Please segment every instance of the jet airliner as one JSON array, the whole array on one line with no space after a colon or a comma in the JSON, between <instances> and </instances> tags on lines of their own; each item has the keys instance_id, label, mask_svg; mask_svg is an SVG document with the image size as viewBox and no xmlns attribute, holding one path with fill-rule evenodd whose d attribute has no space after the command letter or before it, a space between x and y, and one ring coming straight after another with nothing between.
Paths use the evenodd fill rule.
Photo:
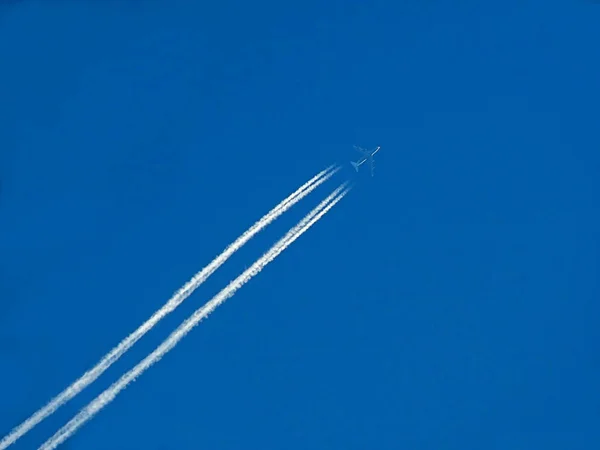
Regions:
<instances>
[{"instance_id":1,"label":"jet airliner","mask_svg":"<svg viewBox=\"0 0 600 450\"><path fill-rule=\"evenodd\" d=\"M352 161L350 162L357 172L358 172L360 166L366 162L369 162L371 171L371 176L374 176L374 155L380 150L379 146L374 149L375 150L369 151L361 148L357 146L354 146L356 150L360 152L363 156L357 162Z\"/></svg>"}]
</instances>

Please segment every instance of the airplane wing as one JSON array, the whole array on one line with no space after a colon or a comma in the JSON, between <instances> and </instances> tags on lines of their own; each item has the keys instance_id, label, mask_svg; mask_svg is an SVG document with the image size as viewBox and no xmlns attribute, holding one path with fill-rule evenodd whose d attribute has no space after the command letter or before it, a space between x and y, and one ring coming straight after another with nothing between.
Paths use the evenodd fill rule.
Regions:
<instances>
[{"instance_id":1,"label":"airplane wing","mask_svg":"<svg viewBox=\"0 0 600 450\"><path fill-rule=\"evenodd\" d=\"M363 149L362 148L355 145L354 148L360 153L366 156L370 153L369 152Z\"/></svg>"}]
</instances>

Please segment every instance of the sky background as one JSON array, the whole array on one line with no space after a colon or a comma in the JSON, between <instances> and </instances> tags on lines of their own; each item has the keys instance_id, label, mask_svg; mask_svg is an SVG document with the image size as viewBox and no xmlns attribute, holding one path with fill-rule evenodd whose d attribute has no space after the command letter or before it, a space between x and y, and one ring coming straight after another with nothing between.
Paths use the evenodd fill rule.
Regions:
<instances>
[{"instance_id":1,"label":"sky background","mask_svg":"<svg viewBox=\"0 0 600 450\"><path fill-rule=\"evenodd\" d=\"M0 437L5 435L73 381L160 307L176 290L269 209L319 171L336 161L344 166L339 174L249 243L95 383L20 440L13 449L35 449L86 404L159 344L177 325L249 265L338 184L350 178L356 186L343 201L60 448L73 450L300 449L600 449L600 290L598 286L600 238L600 4L582 0L510 0L499 2L433 0L377 1L123 1L4 1L0 7ZM352 145L379 146L375 176L351 170Z\"/></svg>"}]
</instances>

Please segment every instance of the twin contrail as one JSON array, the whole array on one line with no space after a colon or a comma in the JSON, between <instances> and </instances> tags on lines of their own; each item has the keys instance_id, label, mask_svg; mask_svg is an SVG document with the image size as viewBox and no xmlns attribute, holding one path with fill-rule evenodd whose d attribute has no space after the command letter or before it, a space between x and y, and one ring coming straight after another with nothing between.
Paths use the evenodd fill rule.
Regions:
<instances>
[{"instance_id":1,"label":"twin contrail","mask_svg":"<svg viewBox=\"0 0 600 450\"><path fill-rule=\"evenodd\" d=\"M340 167L331 166L316 175L291 194L265 215L231 244L208 265L196 274L141 326L122 341L99 361L93 368L85 372L82 376L21 424L14 429L0 441L0 450L4 450L92 383L114 363L161 320L167 315L172 312L188 297L215 271L232 255L259 232L340 170Z\"/></svg>"},{"instance_id":2,"label":"twin contrail","mask_svg":"<svg viewBox=\"0 0 600 450\"><path fill-rule=\"evenodd\" d=\"M282 238L266 253L203 306L197 310L186 320L164 341L150 354L91 402L41 446L38 450L47 450L54 449L67 439L96 414L113 400L117 395L146 370L159 360L167 353L197 325L202 319L206 317L223 302L235 294L235 292L257 274L324 215L349 192L348 183L343 183L307 215Z\"/></svg>"}]
</instances>

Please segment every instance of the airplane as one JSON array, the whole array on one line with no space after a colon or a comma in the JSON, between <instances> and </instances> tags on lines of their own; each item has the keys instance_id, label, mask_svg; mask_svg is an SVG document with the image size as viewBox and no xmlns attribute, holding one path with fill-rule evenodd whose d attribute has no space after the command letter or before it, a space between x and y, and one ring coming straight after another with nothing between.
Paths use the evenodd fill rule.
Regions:
<instances>
[{"instance_id":1,"label":"airplane","mask_svg":"<svg viewBox=\"0 0 600 450\"><path fill-rule=\"evenodd\" d=\"M364 163L368 161L370 164L371 172L371 176L374 176L374 155L380 150L379 146L372 151L368 151L357 146L354 146L355 149L360 152L364 156L355 162L353 161L350 162L357 172L358 172L360 166Z\"/></svg>"}]
</instances>

